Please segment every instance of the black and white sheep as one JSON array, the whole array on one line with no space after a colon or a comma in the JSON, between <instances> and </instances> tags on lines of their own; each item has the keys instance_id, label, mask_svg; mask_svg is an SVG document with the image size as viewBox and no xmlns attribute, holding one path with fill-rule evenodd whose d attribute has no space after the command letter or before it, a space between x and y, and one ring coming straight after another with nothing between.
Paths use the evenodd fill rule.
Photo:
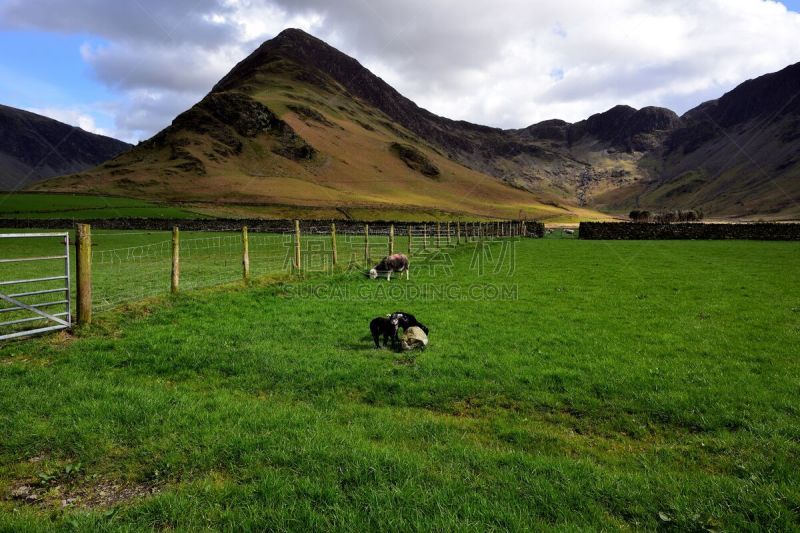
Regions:
<instances>
[{"instance_id":1,"label":"black and white sheep","mask_svg":"<svg viewBox=\"0 0 800 533\"><path fill-rule=\"evenodd\" d=\"M409 261L407 256L403 254L395 254L384 258L373 268L369 272L369 277L372 279L376 279L379 273L387 273L387 280L391 280L391 273L395 272L406 273L406 279L410 278L409 269Z\"/></svg>"}]
</instances>

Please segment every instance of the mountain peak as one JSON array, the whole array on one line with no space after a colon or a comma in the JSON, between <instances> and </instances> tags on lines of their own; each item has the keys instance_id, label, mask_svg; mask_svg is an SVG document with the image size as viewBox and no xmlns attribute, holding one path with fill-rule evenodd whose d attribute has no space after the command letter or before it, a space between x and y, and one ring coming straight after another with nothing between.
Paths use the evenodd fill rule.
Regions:
<instances>
[{"instance_id":1,"label":"mountain peak","mask_svg":"<svg viewBox=\"0 0 800 533\"><path fill-rule=\"evenodd\" d=\"M296 28L287 28L283 30L272 39L273 41L298 40L319 40L303 30Z\"/></svg>"}]
</instances>

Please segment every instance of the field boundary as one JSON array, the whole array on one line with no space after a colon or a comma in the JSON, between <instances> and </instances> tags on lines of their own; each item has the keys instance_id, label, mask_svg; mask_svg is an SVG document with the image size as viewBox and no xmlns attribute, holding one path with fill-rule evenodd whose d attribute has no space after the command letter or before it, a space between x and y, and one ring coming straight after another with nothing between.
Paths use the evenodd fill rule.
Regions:
<instances>
[{"instance_id":1,"label":"field boundary","mask_svg":"<svg viewBox=\"0 0 800 533\"><path fill-rule=\"evenodd\" d=\"M800 241L800 224L796 223L679 223L671 224L649 223L594 222L580 222L579 238L587 240L754 240L777 241Z\"/></svg>"},{"instance_id":2,"label":"field boundary","mask_svg":"<svg viewBox=\"0 0 800 533\"><path fill-rule=\"evenodd\" d=\"M252 231L262 233L277 232L290 232L295 229L292 220L271 220L238 218L188 219L138 218L108 218L87 220L93 228L107 230L136 230L171 231L173 227L177 226L186 231L238 232L245 225ZM375 228L387 228L393 224L398 231L405 231L407 228L426 224L433 227L438 223L444 225L449 222L438 220L403 221L382 220L358 221L321 219L317 220L308 219L300 221L301 229L305 232L321 227L329 228L332 223L343 233L361 233L365 223ZM55 229L71 228L81 220L71 219L0 219L0 227L12 229L28 229L32 228ZM544 224L536 221L524 221L525 232L521 237L540 238L545 234ZM523 221L499 221L460 222L463 226L481 224L485 227L491 228L514 223L519 223ZM457 221L452 221L453 227Z\"/></svg>"}]
</instances>

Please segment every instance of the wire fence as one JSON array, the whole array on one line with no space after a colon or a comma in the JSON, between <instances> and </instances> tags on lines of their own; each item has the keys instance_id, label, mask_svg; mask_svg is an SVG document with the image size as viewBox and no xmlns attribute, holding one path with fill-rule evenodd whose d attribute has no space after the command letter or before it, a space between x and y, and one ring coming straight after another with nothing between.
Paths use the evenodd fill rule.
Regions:
<instances>
[{"instance_id":1,"label":"wire fence","mask_svg":"<svg viewBox=\"0 0 800 533\"><path fill-rule=\"evenodd\" d=\"M91 309L102 312L125 304L168 293L172 290L173 271L176 260L175 249L179 259L179 287L181 291L210 287L244 280L245 274L244 264L246 255L250 279L274 275L300 273L329 273L346 270L365 272L391 252L404 254L417 258L411 264L418 264L439 251L480 239L493 239L524 235L524 223L501 223L356 224L351 222L336 229L330 224L287 225L270 228L269 233L247 232L247 253L245 253L245 232L223 232L195 231L181 232L176 246L169 231L94 231L91 236ZM72 280L73 294L80 292ZM36 250L27 249L27 253L37 254Z\"/></svg>"}]
</instances>

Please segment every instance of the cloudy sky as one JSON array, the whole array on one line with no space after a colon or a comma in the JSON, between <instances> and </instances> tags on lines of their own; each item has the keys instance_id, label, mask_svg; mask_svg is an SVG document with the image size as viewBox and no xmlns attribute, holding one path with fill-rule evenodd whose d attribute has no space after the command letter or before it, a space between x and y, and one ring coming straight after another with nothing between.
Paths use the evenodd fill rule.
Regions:
<instances>
[{"instance_id":1,"label":"cloudy sky","mask_svg":"<svg viewBox=\"0 0 800 533\"><path fill-rule=\"evenodd\" d=\"M681 113L701 102L716 97L744 80L800 62L800 0L536 0L118 0L0 0L0 103L31 110L94 131L134 142L152 135L204 95L234 64L285 27L299 27L353 56L417 103L441 115L499 127L522 127L550 117L576 121L620 103L634 106L663 105Z\"/></svg>"}]
</instances>

